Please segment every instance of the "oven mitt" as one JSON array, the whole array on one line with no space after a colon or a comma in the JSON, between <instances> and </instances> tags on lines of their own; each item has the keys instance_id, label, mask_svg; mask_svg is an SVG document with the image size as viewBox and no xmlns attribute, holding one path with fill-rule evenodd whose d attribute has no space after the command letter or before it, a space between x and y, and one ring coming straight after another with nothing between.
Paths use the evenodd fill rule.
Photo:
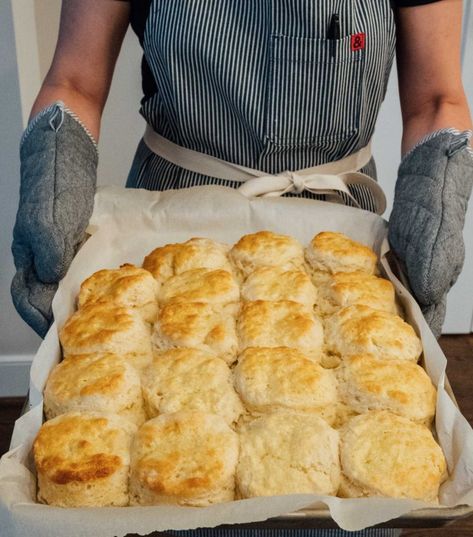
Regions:
<instances>
[{"instance_id":1,"label":"oven mitt","mask_svg":"<svg viewBox=\"0 0 473 537\"><path fill-rule=\"evenodd\" d=\"M65 274L78 248L85 237L85 232L93 209L98 158L97 147L91 135L76 117L60 101L41 111L31 122L24 133L20 147L21 175L20 200L14 228L12 249L16 270L11 287L13 302L19 314L40 336L44 337L53 319L51 305L58 283Z\"/></svg>"},{"instance_id":2,"label":"oven mitt","mask_svg":"<svg viewBox=\"0 0 473 537\"><path fill-rule=\"evenodd\" d=\"M473 153L468 144L471 133L445 129L429 136L406 155L399 166L393 208L389 224L389 242L406 273L412 290L434 334L439 338L445 316L447 293L460 274L464 260L463 230L468 200L471 193L473 181Z\"/></svg>"}]
</instances>

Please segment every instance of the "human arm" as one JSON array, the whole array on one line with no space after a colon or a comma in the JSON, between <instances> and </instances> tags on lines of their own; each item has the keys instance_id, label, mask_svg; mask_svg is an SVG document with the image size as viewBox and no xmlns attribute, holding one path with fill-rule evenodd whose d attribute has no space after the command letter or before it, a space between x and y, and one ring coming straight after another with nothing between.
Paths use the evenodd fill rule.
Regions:
<instances>
[{"instance_id":1,"label":"human arm","mask_svg":"<svg viewBox=\"0 0 473 537\"><path fill-rule=\"evenodd\" d=\"M57 101L61 101L77 115L86 126L96 141L99 137L101 117L108 95L116 62L129 21L129 3L112 0L63 0L62 5L58 40L51 66L44 80L31 112L30 119L47 106Z\"/></svg>"},{"instance_id":2,"label":"human arm","mask_svg":"<svg viewBox=\"0 0 473 537\"><path fill-rule=\"evenodd\" d=\"M16 270L11 289L13 301L19 313L39 334L44 336L52 320L51 301L60 279L64 276L78 247L84 238L87 224L92 212L96 181L97 157L96 141L99 134L100 119L110 86L113 70L128 21L128 5L114 0L63 0L58 43L52 64L33 107L31 121L23 136L20 148L21 173L20 202L14 229L12 249Z\"/></svg>"},{"instance_id":3,"label":"human arm","mask_svg":"<svg viewBox=\"0 0 473 537\"><path fill-rule=\"evenodd\" d=\"M397 47L396 53L398 72L399 90L403 123L402 155L404 155L427 135L440 129L453 127L460 131L470 130L472 126L470 112L461 77L462 0L442 0L442 1L414 7L396 9Z\"/></svg>"},{"instance_id":4,"label":"human arm","mask_svg":"<svg viewBox=\"0 0 473 537\"><path fill-rule=\"evenodd\" d=\"M471 127L471 119L461 79L460 49L462 4L460 0L443 0L432 4L398 10L396 14L398 39L397 47L399 87L403 120L402 160L398 173L393 210L390 218L389 235L391 246L404 265L412 289L434 333L439 336L445 313L446 294L460 273L464 258L463 230L465 214L473 180L473 155L468 145L468 131Z\"/></svg>"}]
</instances>

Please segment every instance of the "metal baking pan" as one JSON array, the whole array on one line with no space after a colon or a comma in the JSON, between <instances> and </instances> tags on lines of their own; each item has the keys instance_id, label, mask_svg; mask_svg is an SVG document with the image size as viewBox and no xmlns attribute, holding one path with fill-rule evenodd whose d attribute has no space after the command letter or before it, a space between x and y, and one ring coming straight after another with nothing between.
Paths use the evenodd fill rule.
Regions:
<instances>
[{"instance_id":1,"label":"metal baking pan","mask_svg":"<svg viewBox=\"0 0 473 537\"><path fill-rule=\"evenodd\" d=\"M325 507L305 509L282 516L271 518L265 521L245 524L229 525L223 525L207 530L217 532L223 529L274 529L278 530L291 529L295 530L302 529L340 529L330 516L329 510ZM422 509L372 527L379 528L434 528L443 527L473 514L473 508L468 506L458 506L454 508L442 508ZM153 532L145 537L162 537L167 535L172 536L164 532ZM138 537L138 534L129 534L125 537Z\"/></svg>"},{"instance_id":2,"label":"metal baking pan","mask_svg":"<svg viewBox=\"0 0 473 537\"><path fill-rule=\"evenodd\" d=\"M219 529L225 528L258 529L305 529L316 528L323 529L339 529L338 525L333 521L327 508L323 507L319 508L315 507L305 509L277 517L271 518L266 521L239 525L225 525L219 526ZM452 523L460 519L473 515L473 507L467 506L458 506L453 508L433 508L417 510L405 515L373 527L386 528L431 528L442 527Z\"/></svg>"}]
</instances>

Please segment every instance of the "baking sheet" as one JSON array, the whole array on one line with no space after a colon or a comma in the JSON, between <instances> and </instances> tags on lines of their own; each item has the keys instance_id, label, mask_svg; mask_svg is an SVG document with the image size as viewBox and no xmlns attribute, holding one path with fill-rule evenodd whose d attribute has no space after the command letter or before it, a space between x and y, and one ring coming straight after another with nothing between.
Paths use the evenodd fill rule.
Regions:
<instances>
[{"instance_id":1,"label":"baking sheet","mask_svg":"<svg viewBox=\"0 0 473 537\"><path fill-rule=\"evenodd\" d=\"M75 309L75 299L81 282L94 271L126 262L141 264L144 255L157 246L172 242L184 241L193 236L203 236L231 243L239 239L243 234L264 229L290 234L305 244L319 231L330 230L343 232L360 241L373 247L379 255L386 252L386 224L383 219L371 213L334 204L297 198L264 198L248 200L235 190L212 186L165 192L154 192L107 187L98 191L90 227L91 237L76 256L56 295L53 305L56 322L51 328L33 360L30 389L30 410L16 422L10 451L0 459L0 525L2 537L63 537L66 530L69 537L95 537L98 527L102 537L123 536L129 533L147 533L172 529L187 529L259 521L310 506L327 504L333 519L345 530L358 530L404 515L411 510L429 506L423 502L382 498L344 499L312 495L293 495L236 501L204 508L164 506L146 507L63 509L34 503L35 481L31 455L31 445L42 422L42 390L50 371L59 360L60 352L57 330ZM436 425L440 443L447 457L450 479L441 486L440 502L444 507L464 504L473 505L473 431L444 389L446 359L423 319L418 307L384 261L383 267L394 284L407 316L422 337L426 368L438 390Z\"/></svg>"}]
</instances>

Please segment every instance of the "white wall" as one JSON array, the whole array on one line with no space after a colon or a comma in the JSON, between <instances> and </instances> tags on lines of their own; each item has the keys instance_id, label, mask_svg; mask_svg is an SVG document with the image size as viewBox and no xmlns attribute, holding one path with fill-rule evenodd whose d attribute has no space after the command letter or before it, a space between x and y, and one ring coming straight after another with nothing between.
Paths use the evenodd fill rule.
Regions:
<instances>
[{"instance_id":1,"label":"white wall","mask_svg":"<svg viewBox=\"0 0 473 537\"><path fill-rule=\"evenodd\" d=\"M448 295L446 320L443 329L445 333L463 333L473 330L473 196L466 216L464 236L466 252L465 263L461 274L457 282ZM464 30L463 53L463 80L469 102L470 108L473 112L473 8L471 0L465 0L464 5Z\"/></svg>"},{"instance_id":2,"label":"white wall","mask_svg":"<svg viewBox=\"0 0 473 537\"><path fill-rule=\"evenodd\" d=\"M17 315L10 301L9 286L14 271L10 251L11 235L18 198L19 175L18 142L34 98L47 69L54 49L59 19L60 0L0 0L0 7L0 176L0 226L3 231L0 237L0 258L2 262L0 273L0 365L24 363L37 348L39 340ZM100 145L99 184L124 184L136 146L145 125L138 113L140 96L140 67L141 51L137 40L130 30L126 37L117 66L109 99L104 114ZM375 133L374 148L380 180L388 198L387 217L390 211L400 153L401 123L395 73L393 72ZM467 332L471 327L473 304L473 207L469 209L466 236L468 255L465 268L459 281L449 296L449 306L445 328L445 332ZM469 29L465 63L465 84L469 97L473 100L473 28ZM0 370L0 396L24 390L26 383L26 367L18 383ZM21 66L17 66L17 53L21 59ZM12 4L16 17L12 16ZM470 16L470 28L473 21Z\"/></svg>"},{"instance_id":3,"label":"white wall","mask_svg":"<svg viewBox=\"0 0 473 537\"><path fill-rule=\"evenodd\" d=\"M449 306L449 314L446 325L446 330L453 332L455 331L454 321L451 317L456 307L452 302L461 304L466 316L469 309L472 310L473 294L473 201L470 202L465 228L464 236L467 255L463 272L460 277L458 283L452 290L449 297L448 308ZM464 33L465 37L463 45L463 75L464 83L469 101L471 111L473 112L473 2L470 0L465 1L465 18L464 25L465 29ZM473 315L472 313L470 329L473 333Z\"/></svg>"},{"instance_id":4,"label":"white wall","mask_svg":"<svg viewBox=\"0 0 473 537\"><path fill-rule=\"evenodd\" d=\"M19 183L19 169L18 144L23 128L22 110L17 65L17 60L12 12L10 3L2 0L0 4L0 163L0 227L2 231L0 235L0 258L1 262L0 279L0 356L5 360L11 361L17 359L16 355L32 352L37 346L40 340L18 317L11 301L9 287L14 270L12 257L10 251L13 223L18 203Z\"/></svg>"}]
</instances>

